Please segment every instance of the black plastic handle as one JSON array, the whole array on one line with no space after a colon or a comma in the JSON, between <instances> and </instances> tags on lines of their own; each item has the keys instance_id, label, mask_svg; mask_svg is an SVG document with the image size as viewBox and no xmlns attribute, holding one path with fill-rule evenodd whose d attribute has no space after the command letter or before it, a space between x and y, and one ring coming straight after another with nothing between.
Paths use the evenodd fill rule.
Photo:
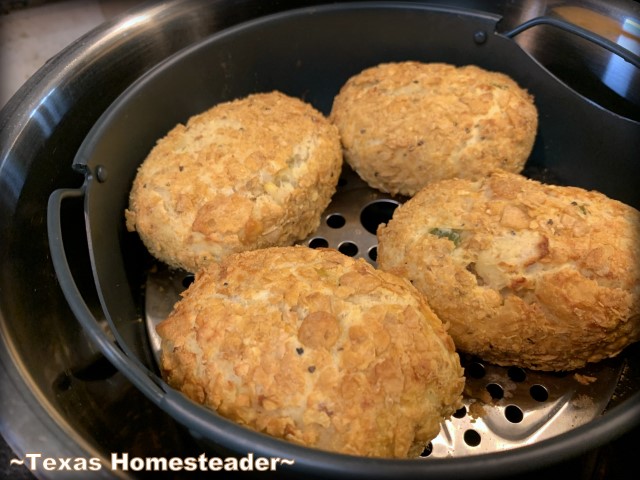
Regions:
<instances>
[{"instance_id":1,"label":"black plastic handle","mask_svg":"<svg viewBox=\"0 0 640 480\"><path fill-rule=\"evenodd\" d=\"M62 291L73 313L84 329L100 350L111 363L155 403L159 405L163 403L166 392L163 384L158 377L143 366L139 362L135 362L126 355L118 344L110 338L100 325L84 300L76 284L67 260L62 236L61 217L61 210L62 202L66 199L84 197L84 189L60 189L53 192L49 198L47 210L47 225L49 244L53 265Z\"/></svg>"},{"instance_id":2,"label":"black plastic handle","mask_svg":"<svg viewBox=\"0 0 640 480\"><path fill-rule=\"evenodd\" d=\"M512 38L525 31L533 27L541 25L553 26L580 37L597 45L602 47L619 56L637 68L640 68L640 57L617 43L612 41L593 32L576 25L554 17L546 16L540 16L527 21L507 32L502 32L502 35Z\"/></svg>"}]
</instances>

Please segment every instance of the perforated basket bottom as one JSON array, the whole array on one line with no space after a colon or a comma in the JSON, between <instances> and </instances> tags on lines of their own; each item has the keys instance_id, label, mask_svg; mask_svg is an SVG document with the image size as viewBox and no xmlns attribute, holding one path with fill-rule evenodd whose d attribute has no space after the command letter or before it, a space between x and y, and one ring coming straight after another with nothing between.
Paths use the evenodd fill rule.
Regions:
<instances>
[{"instance_id":1,"label":"perforated basket bottom","mask_svg":"<svg viewBox=\"0 0 640 480\"><path fill-rule=\"evenodd\" d=\"M442 424L440 433L425 449L421 456L426 458L443 457L456 457L505 450L529 444L563 433L589 421L601 414L611 399L621 373L623 362L621 358L604 361L577 371L560 373L542 373L514 367L506 368L485 363L480 360L462 355L461 359L465 370L466 382L463 407ZM403 199L395 198L370 188L346 167L341 177L338 189L322 218L321 226L301 244L314 248L323 247L335 248L346 255L363 258L376 267L377 249L376 229L379 224L387 222ZM194 278L186 272L170 270L158 264L148 274L145 292L145 319L150 343L157 359L160 352L160 341L154 327L167 316L181 293Z\"/></svg>"}]
</instances>

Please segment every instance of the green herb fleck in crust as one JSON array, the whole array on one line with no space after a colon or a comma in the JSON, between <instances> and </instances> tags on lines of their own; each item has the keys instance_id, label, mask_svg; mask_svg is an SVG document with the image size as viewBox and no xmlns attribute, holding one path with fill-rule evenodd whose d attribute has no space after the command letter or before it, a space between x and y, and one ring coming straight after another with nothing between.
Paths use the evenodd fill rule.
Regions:
<instances>
[{"instance_id":1,"label":"green herb fleck in crust","mask_svg":"<svg viewBox=\"0 0 640 480\"><path fill-rule=\"evenodd\" d=\"M429 233L437 236L441 238L446 238L453 242L456 247L460 246L461 240L461 235L462 231L457 229L443 228L433 228L429 230Z\"/></svg>"}]
</instances>

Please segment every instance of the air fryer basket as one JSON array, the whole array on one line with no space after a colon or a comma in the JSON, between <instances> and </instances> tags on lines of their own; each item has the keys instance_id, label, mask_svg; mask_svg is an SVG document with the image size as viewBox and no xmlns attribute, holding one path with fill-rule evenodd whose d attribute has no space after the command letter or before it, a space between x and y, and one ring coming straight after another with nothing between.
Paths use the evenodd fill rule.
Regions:
<instances>
[{"instance_id":1,"label":"air fryer basket","mask_svg":"<svg viewBox=\"0 0 640 480\"><path fill-rule=\"evenodd\" d=\"M151 259L135 234L126 232L123 214L136 169L157 140L178 122L219 102L261 91L277 90L303 99L328 114L333 98L347 78L366 67L387 61L412 60L475 65L507 73L534 95L540 116L539 134L524 174L544 181L595 189L638 208L640 204L639 179L640 124L605 110L574 92L527 55L512 39L521 29L504 34L496 34L497 17L464 10L399 2L339 4L274 14L225 30L174 55L138 80L108 109L88 135L72 165L86 175L82 189L58 190L51 195L49 207L49 230L53 261L62 287L75 315L106 357L148 397L206 443L231 452L295 459L294 471L327 475L361 475L370 478L422 476L429 473L440 478L476 477L512 473L558 461L604 443L640 422L640 393L624 386L627 369L625 357L636 355L633 346L623 356L559 377L516 369L502 369L465 357L469 391L465 411L458 412L424 454L430 458L405 461L363 459L308 449L250 431L191 402L160 380L155 360L157 345L152 325L164 316L190 274L171 271ZM348 255L362 257L375 264L375 225L388 219L395 206L402 201L369 189L345 166L339 191L323 218L323 225L303 243L312 247L329 245ZM60 234L60 207L65 197L84 197L90 260L105 319L97 320L82 299L67 266ZM601 41L637 66L639 58Z\"/></svg>"}]
</instances>

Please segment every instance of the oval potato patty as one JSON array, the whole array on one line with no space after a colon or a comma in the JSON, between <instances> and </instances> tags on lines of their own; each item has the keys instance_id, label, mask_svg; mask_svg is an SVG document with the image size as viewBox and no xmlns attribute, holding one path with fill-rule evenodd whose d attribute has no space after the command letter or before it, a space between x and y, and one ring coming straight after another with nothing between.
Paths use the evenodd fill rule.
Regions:
<instances>
[{"instance_id":1,"label":"oval potato patty","mask_svg":"<svg viewBox=\"0 0 640 480\"><path fill-rule=\"evenodd\" d=\"M170 385L224 416L256 430L303 445L348 454L381 457L416 457L439 432L441 421L459 409L464 382L463 373L450 336L419 293L406 280L375 269L362 259L356 260L332 250L318 250L297 246L277 247L230 255L220 263L213 263L201 270L170 316L156 328L162 339L162 372Z\"/></svg>"},{"instance_id":2,"label":"oval potato patty","mask_svg":"<svg viewBox=\"0 0 640 480\"><path fill-rule=\"evenodd\" d=\"M392 220L378 230L378 260L380 268L408 278L425 295L436 314L450 325L450 332L458 349L503 366L515 365L540 370L572 370L614 355L640 338L640 213L635 209L598 193L577 188L545 185L516 174L497 172L485 179L475 181L459 179L442 181L427 187L395 211Z\"/></svg>"},{"instance_id":3,"label":"oval potato patty","mask_svg":"<svg viewBox=\"0 0 640 480\"><path fill-rule=\"evenodd\" d=\"M531 95L505 74L488 71L473 65L458 67L447 64L408 61L382 64L365 70L349 79L335 98L330 117L340 131L345 159L371 187L390 193L411 196L428 183L454 177L477 179L496 169L518 173L522 170L531 152L537 131L538 115Z\"/></svg>"},{"instance_id":4,"label":"oval potato patty","mask_svg":"<svg viewBox=\"0 0 640 480\"><path fill-rule=\"evenodd\" d=\"M194 272L211 261L217 261L229 253L276 245L289 245L305 237L318 227L321 216L335 190L343 162L337 129L319 112L310 105L278 92L256 94L237 100L220 104L189 119L186 125L179 124L158 142L139 168L131 190L129 207L125 213L128 230L137 232L152 255L171 266Z\"/></svg>"}]
</instances>

